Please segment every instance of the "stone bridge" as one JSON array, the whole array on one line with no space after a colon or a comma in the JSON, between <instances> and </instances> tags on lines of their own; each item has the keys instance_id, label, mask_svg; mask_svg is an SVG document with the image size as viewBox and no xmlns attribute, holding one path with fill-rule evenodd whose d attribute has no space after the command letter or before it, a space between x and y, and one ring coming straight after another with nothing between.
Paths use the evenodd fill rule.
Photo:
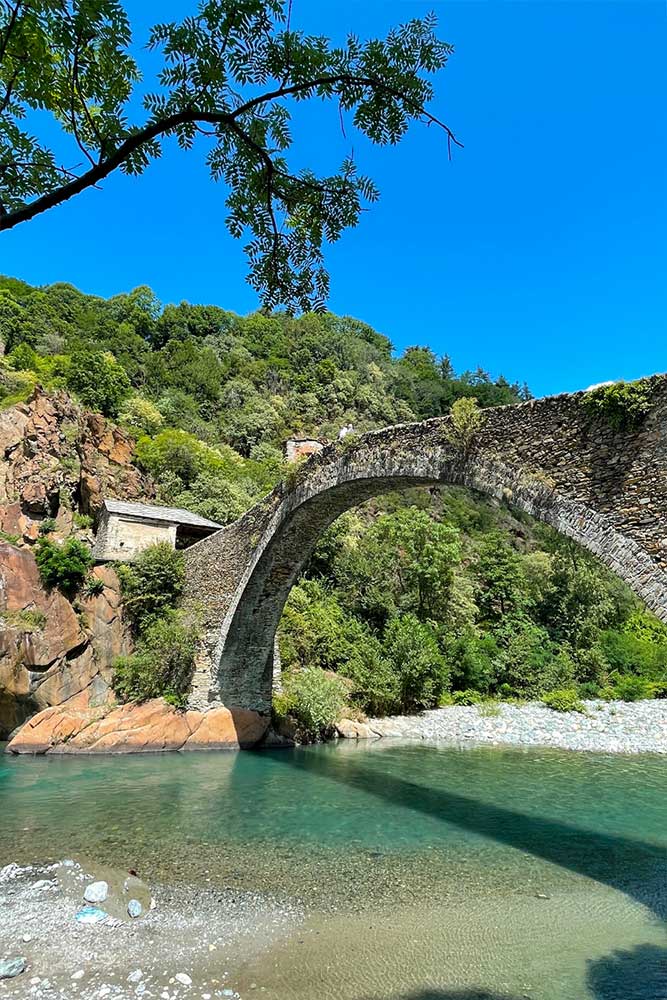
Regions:
<instances>
[{"instance_id":1,"label":"stone bridge","mask_svg":"<svg viewBox=\"0 0 667 1000\"><path fill-rule=\"evenodd\" d=\"M667 621L667 375L650 378L651 409L639 429L616 431L601 417L592 418L582 402L585 393L561 395L483 411L483 422L471 442L463 443L448 417L390 427L330 446L293 469L289 478L236 522L186 550L187 595L204 607L204 636L191 696L192 707L202 709L222 703L266 712L270 709L275 636L284 603L321 533L342 513L373 496L409 486L441 484L460 485L500 499L540 519L581 544L617 573L660 619Z\"/></svg>"}]
</instances>

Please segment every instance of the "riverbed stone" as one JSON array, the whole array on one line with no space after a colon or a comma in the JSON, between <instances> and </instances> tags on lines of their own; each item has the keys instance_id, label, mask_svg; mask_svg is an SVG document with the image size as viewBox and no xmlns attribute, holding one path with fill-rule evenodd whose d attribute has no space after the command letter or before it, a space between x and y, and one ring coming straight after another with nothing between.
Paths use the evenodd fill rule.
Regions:
<instances>
[{"instance_id":1,"label":"riverbed stone","mask_svg":"<svg viewBox=\"0 0 667 1000\"><path fill-rule=\"evenodd\" d=\"M0 960L0 980L14 978L24 972L27 966L27 960L23 957L16 957L4 960Z\"/></svg>"},{"instance_id":2,"label":"riverbed stone","mask_svg":"<svg viewBox=\"0 0 667 1000\"><path fill-rule=\"evenodd\" d=\"M585 712L556 712L537 702L520 705L494 702L498 714L486 715L483 706L451 706L424 712L420 715L370 719L368 724L380 737L407 740L421 740L451 744L481 744L535 746L545 746L581 751L616 753L667 753L667 700L624 702L610 702L594 699L583 702Z\"/></svg>"},{"instance_id":3,"label":"riverbed stone","mask_svg":"<svg viewBox=\"0 0 667 1000\"><path fill-rule=\"evenodd\" d=\"M98 903L103 902L107 899L109 888L107 881L96 881L87 886L84 892L84 899L90 903Z\"/></svg>"}]
</instances>

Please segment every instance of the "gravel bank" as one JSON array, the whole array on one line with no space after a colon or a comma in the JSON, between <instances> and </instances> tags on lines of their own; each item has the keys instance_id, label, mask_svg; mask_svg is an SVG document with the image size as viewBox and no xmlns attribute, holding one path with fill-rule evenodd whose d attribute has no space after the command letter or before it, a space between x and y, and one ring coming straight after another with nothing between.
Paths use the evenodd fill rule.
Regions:
<instances>
[{"instance_id":1,"label":"gravel bank","mask_svg":"<svg viewBox=\"0 0 667 1000\"><path fill-rule=\"evenodd\" d=\"M477 706L453 706L425 712L421 715L368 720L370 729L379 736L457 743L507 744L525 746L547 746L574 750L613 753L667 753L667 700L630 702L584 701L585 714L575 712L563 713L553 711L537 702L524 705L500 704Z\"/></svg>"},{"instance_id":2,"label":"gravel bank","mask_svg":"<svg viewBox=\"0 0 667 1000\"><path fill-rule=\"evenodd\" d=\"M128 874L101 866L89 871L73 859L49 865L21 866L11 863L0 869L0 996L5 1000L198 1000L242 1000L232 981L231 970L287 938L304 920L299 904L282 903L255 893L225 888L191 889L154 886L155 906L144 918L120 920L113 916L101 923L78 923L75 915L82 906L84 889L101 876L110 884L121 883ZM12 978L2 979L2 959L22 960L26 970ZM258 995L264 991L260 982L254 985ZM101 904L113 915L107 901Z\"/></svg>"}]
</instances>

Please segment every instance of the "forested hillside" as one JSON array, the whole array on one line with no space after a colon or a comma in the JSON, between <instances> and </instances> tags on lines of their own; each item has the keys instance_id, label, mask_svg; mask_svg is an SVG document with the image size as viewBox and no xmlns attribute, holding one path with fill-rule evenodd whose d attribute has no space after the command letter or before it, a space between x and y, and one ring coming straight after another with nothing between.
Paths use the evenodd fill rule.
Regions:
<instances>
[{"instance_id":1,"label":"forested hillside","mask_svg":"<svg viewBox=\"0 0 667 1000\"><path fill-rule=\"evenodd\" d=\"M305 575L290 597L281 628L281 648L287 683L277 708L303 716L304 726L318 729L341 697L368 713L407 711L441 703L495 696L533 697L563 689L572 703L581 695L644 697L664 693L667 662L667 631L593 558L536 522L459 490L414 490L378 499L344 516L322 538ZM83 405L116 421L136 439L134 462L155 481L158 501L183 506L223 523L235 519L284 475L283 442L295 434L333 440L343 423L360 432L391 423L444 415L460 397L475 397L481 406L511 403L529 397L527 389L479 371L456 374L447 358L415 345L396 358L389 340L360 321L327 313L293 318L285 314L239 316L215 306L161 305L147 287L108 299L85 295L65 283L37 289L9 277L0 280L0 337L6 353L0 364L0 397L3 408L27 397L37 383L48 389L64 388ZM307 668L323 668L347 679L314 673ZM428 340L427 332L415 332L415 340Z\"/></svg>"}]
</instances>

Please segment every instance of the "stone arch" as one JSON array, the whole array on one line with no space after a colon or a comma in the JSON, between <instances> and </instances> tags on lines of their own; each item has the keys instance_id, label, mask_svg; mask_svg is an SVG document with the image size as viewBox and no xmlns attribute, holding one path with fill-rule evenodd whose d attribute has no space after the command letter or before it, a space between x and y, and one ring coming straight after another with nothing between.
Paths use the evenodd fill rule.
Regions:
<instances>
[{"instance_id":1,"label":"stone arch","mask_svg":"<svg viewBox=\"0 0 667 1000\"><path fill-rule=\"evenodd\" d=\"M270 707L275 634L285 601L321 533L343 512L378 494L415 485L460 485L506 501L550 525L588 549L619 575L658 616L667 621L667 577L658 561L626 526L616 506L606 510L592 502L598 484L581 481L576 464L567 477L560 475L557 448L553 459L544 458L543 435L536 442L532 417L534 408L550 401L488 411L490 417L472 451L455 445L447 418L399 426L368 434L347 447L331 445L294 472L295 483L280 487L237 522L187 551L189 594L205 598L208 631L192 697L193 705L200 708L219 702L267 712ZM514 447L497 447L507 429L507 413L516 421ZM590 447L584 428L580 428L581 445ZM621 504L627 504L628 496L614 489ZM499 426L491 427L493 415L500 416Z\"/></svg>"}]
</instances>

